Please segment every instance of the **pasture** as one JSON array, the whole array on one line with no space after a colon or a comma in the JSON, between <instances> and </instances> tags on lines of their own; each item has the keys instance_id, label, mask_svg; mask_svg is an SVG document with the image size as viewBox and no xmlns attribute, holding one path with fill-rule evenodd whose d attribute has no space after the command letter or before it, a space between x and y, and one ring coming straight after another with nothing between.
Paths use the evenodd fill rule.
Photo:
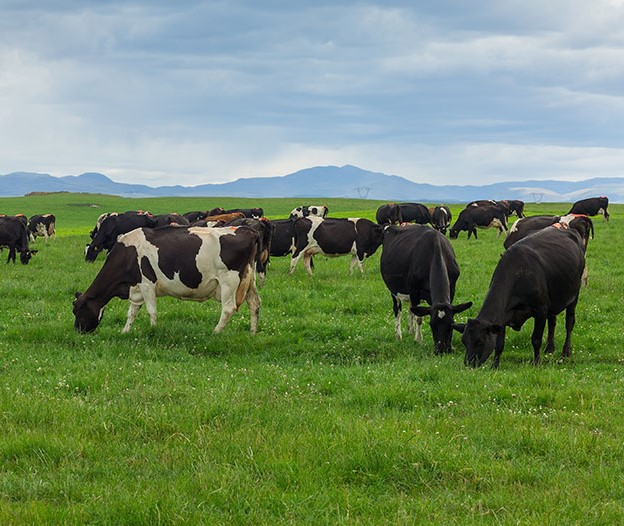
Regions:
<instances>
[{"instance_id":1,"label":"pasture","mask_svg":"<svg viewBox=\"0 0 624 526\"><path fill-rule=\"evenodd\" d=\"M58 194L46 196L0 199L0 213L54 213L57 217L57 239L32 243L40 251L27 266L0 263L0 469L0 523L5 524L541 524L616 524L624 522L624 358L621 328L624 206L612 205L610 222L594 217L596 235L588 247L588 286L581 290L570 360L560 361L564 333L562 316L558 321L555 352L534 368L530 338L532 320L519 332L509 331L499 370L465 368L459 334L454 335L454 354L435 357L428 323L423 326L424 343L414 343L405 331L402 343L395 340L391 298L379 275L379 251L364 263L365 275L348 275L349 258L315 258L315 276L308 278L302 266L288 276L289 258L273 258L263 290L258 335L250 336L247 307L236 314L222 334L212 334L221 310L217 302L193 303L159 298L157 327L152 328L143 308L129 334L121 334L128 302L112 300L97 331L83 336L73 331L73 292L87 288L104 261L102 254L94 264L84 263L84 245L99 213L143 208L158 213L223 207L263 206L268 218L284 218L302 200L206 198L127 199L85 194ZM453 244L461 270L455 302L474 301L474 307L456 317L460 322L477 314L504 242L491 228L468 240L464 231ZM333 217L359 216L373 219L380 201L323 199ZM527 204L527 215L567 212L569 204ZM462 207L451 206L455 218Z\"/></svg>"}]
</instances>

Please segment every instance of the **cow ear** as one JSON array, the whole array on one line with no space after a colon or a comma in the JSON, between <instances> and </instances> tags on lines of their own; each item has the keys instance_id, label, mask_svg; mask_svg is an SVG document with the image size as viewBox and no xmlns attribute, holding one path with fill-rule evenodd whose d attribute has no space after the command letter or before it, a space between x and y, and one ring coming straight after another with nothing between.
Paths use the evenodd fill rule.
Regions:
<instances>
[{"instance_id":1,"label":"cow ear","mask_svg":"<svg viewBox=\"0 0 624 526\"><path fill-rule=\"evenodd\" d=\"M452 306L452 312L455 314L460 313L470 308L473 304L473 302L469 301L470 302L463 303L458 305Z\"/></svg>"},{"instance_id":2,"label":"cow ear","mask_svg":"<svg viewBox=\"0 0 624 526\"><path fill-rule=\"evenodd\" d=\"M74 296L77 300L82 294L82 293L78 291L76 292L75 292Z\"/></svg>"},{"instance_id":3,"label":"cow ear","mask_svg":"<svg viewBox=\"0 0 624 526\"><path fill-rule=\"evenodd\" d=\"M431 309L430 307L422 306L415 306L417 307L412 307L411 310L416 316L421 317L427 316L431 314Z\"/></svg>"},{"instance_id":4,"label":"cow ear","mask_svg":"<svg viewBox=\"0 0 624 526\"><path fill-rule=\"evenodd\" d=\"M466 324L464 323L453 323L452 326L453 329L461 333L463 333L466 327Z\"/></svg>"}]
</instances>

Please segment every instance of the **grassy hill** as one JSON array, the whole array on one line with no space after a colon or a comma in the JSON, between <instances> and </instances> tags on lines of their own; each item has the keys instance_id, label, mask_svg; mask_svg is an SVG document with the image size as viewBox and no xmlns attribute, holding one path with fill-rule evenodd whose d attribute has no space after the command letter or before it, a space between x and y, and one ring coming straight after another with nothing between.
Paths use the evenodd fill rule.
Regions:
<instances>
[{"instance_id":1,"label":"grassy hill","mask_svg":"<svg viewBox=\"0 0 624 526\"><path fill-rule=\"evenodd\" d=\"M129 334L121 335L128 303L112 300L96 333L81 336L73 330L72 295L90 284L103 262L88 264L82 260L88 233L100 213L141 208L159 212L261 205L270 218L286 217L300 199L155 198L135 200L88 194L58 194L0 200L0 213L54 213L57 217L58 239L33 243L40 250L28 266L0 264L0 401L2 428L0 447L0 524L618 524L624 520L624 429L622 333L620 327L624 206L612 206L610 222L595 217L596 236L588 248L589 284L580 294L571 360L560 361L564 324L560 321L556 337L557 351L537 367L532 366L531 321L519 332L509 331L500 370L464 368L461 341L455 336L453 355L434 356L430 330L425 323L423 344L395 340L391 298L379 276L379 252L365 262L365 274L348 276L348 258L316 258L314 277L309 278L301 267L288 276L288 258L273 258L261 295L263 301L258 335L250 336L247 308L236 314L222 335L212 334L221 310L214 301L201 304L160 298L157 327L152 328L143 310ZM453 244L461 270L455 301L475 301L474 308L459 316L460 322L478 313L503 244L492 229L468 241L464 233ZM332 215L374 217L377 201L323 199ZM527 205L528 214L564 212L567 204Z\"/></svg>"}]
</instances>

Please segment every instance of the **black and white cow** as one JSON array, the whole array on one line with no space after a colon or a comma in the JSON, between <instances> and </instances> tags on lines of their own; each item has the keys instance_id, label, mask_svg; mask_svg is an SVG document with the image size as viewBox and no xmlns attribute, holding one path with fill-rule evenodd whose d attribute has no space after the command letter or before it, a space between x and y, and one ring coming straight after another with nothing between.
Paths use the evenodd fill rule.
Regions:
<instances>
[{"instance_id":1,"label":"black and white cow","mask_svg":"<svg viewBox=\"0 0 624 526\"><path fill-rule=\"evenodd\" d=\"M418 203L400 203L399 206L401 212L402 222L413 222L419 224L426 224L431 223L431 215L428 208L422 204Z\"/></svg>"},{"instance_id":2,"label":"black and white cow","mask_svg":"<svg viewBox=\"0 0 624 526\"><path fill-rule=\"evenodd\" d=\"M220 214L242 213L244 217L259 219L264 217L264 210L260 206L256 208L240 209L233 209L225 210Z\"/></svg>"},{"instance_id":3,"label":"black and white cow","mask_svg":"<svg viewBox=\"0 0 624 526\"><path fill-rule=\"evenodd\" d=\"M382 277L392 296L395 319L396 339L402 339L401 322L402 301L409 301L409 332L414 333L413 318L417 316L417 329L414 336L417 341L422 341L421 325L423 316L429 316L434 342L435 353L444 353L452 351L453 316L471 307L472 302L464 303L460 305L452 305L457 281L460 272L451 243L444 235L433 229L420 225L388 226L384 236L380 267ZM427 302L430 306L419 306L421 301Z\"/></svg>"},{"instance_id":4,"label":"black and white cow","mask_svg":"<svg viewBox=\"0 0 624 526\"><path fill-rule=\"evenodd\" d=\"M400 206L395 203L388 203L383 205L379 206L376 212L376 222L381 225L399 224L403 222Z\"/></svg>"},{"instance_id":5,"label":"black and white cow","mask_svg":"<svg viewBox=\"0 0 624 526\"><path fill-rule=\"evenodd\" d=\"M579 231L583 238L585 247L586 247L590 238L593 238L594 232L593 223L589 217L585 215L575 214L569 214L565 216L554 216L548 215L532 216L519 219L511 226L509 233L504 242L504 247L507 249L521 239L535 232L556 224L566 225Z\"/></svg>"},{"instance_id":6,"label":"black and white cow","mask_svg":"<svg viewBox=\"0 0 624 526\"><path fill-rule=\"evenodd\" d=\"M431 214L432 221L431 222L433 227L444 235L446 235L447 230L450 225L452 218L452 214L450 210L447 206L443 205L439 205L432 209Z\"/></svg>"},{"instance_id":7,"label":"black and white cow","mask_svg":"<svg viewBox=\"0 0 624 526\"><path fill-rule=\"evenodd\" d=\"M39 236L44 237L46 242L47 242L50 237L56 237L55 225L56 217L52 214L38 214L30 217L27 228L29 236L33 241Z\"/></svg>"},{"instance_id":8,"label":"black and white cow","mask_svg":"<svg viewBox=\"0 0 624 526\"><path fill-rule=\"evenodd\" d=\"M540 360L540 350L545 327L548 322L547 344L545 351L549 353L554 351L554 336L557 314L566 310L566 337L563 349L563 357L570 356L570 338L575 322L575 310L578 299L585 262L583 239L576 229L547 227L519 241L503 253L494 272L487 295L476 318L468 320L467 324L454 326L462 333L462 341L466 349L465 364L475 367L482 365L494 350L493 368L498 368L505 341L505 328L508 326L518 331L530 317L535 320L531 339L534 351L534 363L538 364Z\"/></svg>"},{"instance_id":9,"label":"black and white cow","mask_svg":"<svg viewBox=\"0 0 624 526\"><path fill-rule=\"evenodd\" d=\"M289 218L294 219L303 217L314 216L324 218L326 218L328 214L328 207L324 205L305 205L294 208L291 212Z\"/></svg>"},{"instance_id":10,"label":"black and white cow","mask_svg":"<svg viewBox=\"0 0 624 526\"><path fill-rule=\"evenodd\" d=\"M0 248L8 248L9 252L7 260L7 263L11 262L15 263L16 259L16 253L20 252L20 260L23 265L28 264L31 258L38 251L29 249L29 238L26 226L23 220L14 216L0 216Z\"/></svg>"},{"instance_id":11,"label":"black and white cow","mask_svg":"<svg viewBox=\"0 0 624 526\"><path fill-rule=\"evenodd\" d=\"M329 257L341 256L351 254L352 256L349 273L351 274L357 262L360 270L363 274L363 262L365 258L371 256L382 243L383 235L383 227L365 218L329 218L325 219L314 216L297 219L294 224L295 234L295 248L290 267L290 273L293 273L299 260L302 256L307 273L312 276L312 269L310 263L312 256L319 253Z\"/></svg>"},{"instance_id":12,"label":"black and white cow","mask_svg":"<svg viewBox=\"0 0 624 526\"><path fill-rule=\"evenodd\" d=\"M524 210L525 203L520 200L506 200L502 202L507 204L508 216L515 214L519 218L526 217Z\"/></svg>"},{"instance_id":13,"label":"black and white cow","mask_svg":"<svg viewBox=\"0 0 624 526\"><path fill-rule=\"evenodd\" d=\"M609 202L608 198L604 196L599 197L594 197L581 200L575 202L568 213L571 214L581 214L589 216L593 216L598 214L602 214L605 220L609 220L608 206Z\"/></svg>"},{"instance_id":14,"label":"black and white cow","mask_svg":"<svg viewBox=\"0 0 624 526\"><path fill-rule=\"evenodd\" d=\"M119 235L129 232L137 228L146 227L152 228L156 226L155 216L148 213L139 213L131 211L121 214L112 214L104 218L100 225L96 228L90 244L86 246L85 260L89 262L95 261L100 252L104 250L110 251L114 245Z\"/></svg>"},{"instance_id":15,"label":"black and white cow","mask_svg":"<svg viewBox=\"0 0 624 526\"><path fill-rule=\"evenodd\" d=\"M141 306L145 303L152 325L156 325L156 300L158 296L171 296L182 300L203 301L211 298L221 302L221 315L214 333L222 331L233 314L246 301L249 307L252 333L256 333L260 307L260 300L256 287L253 266L258 248L258 234L247 226L218 228L186 227L169 226L156 229L146 228L136 229L119 237L94 281L84 293L77 293L73 306L76 330L83 333L95 330L100 323L105 307L113 297L128 299L130 303L126 323L122 332L128 332Z\"/></svg>"},{"instance_id":16,"label":"black and white cow","mask_svg":"<svg viewBox=\"0 0 624 526\"><path fill-rule=\"evenodd\" d=\"M482 206L468 207L461 211L455 223L450 230L450 239L457 239L460 231L468 231L468 240L472 233L477 240L477 232L476 228L497 228L499 237L502 232L507 232L506 214L502 206L495 205L491 206Z\"/></svg>"},{"instance_id":17,"label":"black and white cow","mask_svg":"<svg viewBox=\"0 0 624 526\"><path fill-rule=\"evenodd\" d=\"M507 218L514 214L520 218L525 217L524 210L525 203L520 200L502 200L498 201L494 200L478 200L470 202L466 206L466 208L472 207L493 206L499 206L504 209L506 217Z\"/></svg>"}]
</instances>

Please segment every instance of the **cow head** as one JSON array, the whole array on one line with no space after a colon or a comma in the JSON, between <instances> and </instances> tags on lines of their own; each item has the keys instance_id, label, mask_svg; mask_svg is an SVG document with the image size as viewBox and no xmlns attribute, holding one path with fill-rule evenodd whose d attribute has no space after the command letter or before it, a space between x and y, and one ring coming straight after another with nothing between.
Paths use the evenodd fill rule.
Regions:
<instances>
[{"instance_id":1,"label":"cow head","mask_svg":"<svg viewBox=\"0 0 624 526\"><path fill-rule=\"evenodd\" d=\"M103 316L104 308L99 306L96 301L86 299L82 293L76 291L73 306L73 313L75 317L74 328L81 333L88 333L94 331L98 326Z\"/></svg>"},{"instance_id":2,"label":"cow head","mask_svg":"<svg viewBox=\"0 0 624 526\"><path fill-rule=\"evenodd\" d=\"M94 262L99 254L103 249L102 247L98 247L93 243L86 245L85 252L85 261L90 262Z\"/></svg>"},{"instance_id":3,"label":"cow head","mask_svg":"<svg viewBox=\"0 0 624 526\"><path fill-rule=\"evenodd\" d=\"M455 224L450 230L449 233L449 237L452 239L457 239L460 231L458 228L457 229Z\"/></svg>"},{"instance_id":4,"label":"cow head","mask_svg":"<svg viewBox=\"0 0 624 526\"><path fill-rule=\"evenodd\" d=\"M412 312L418 317L430 316L430 325L434 341L434 350L436 354L448 353L452 352L452 346L453 318L455 314L465 311L472 306L472 301L457 305L452 305L443 303L435 304L431 306L420 306L412 307Z\"/></svg>"},{"instance_id":5,"label":"cow head","mask_svg":"<svg viewBox=\"0 0 624 526\"><path fill-rule=\"evenodd\" d=\"M466 349L464 361L465 365L475 367L481 366L489 357L495 348L496 344L497 338L504 335L504 327L500 325L483 322L477 319L469 319L466 324L458 324L452 327L462 333L462 342Z\"/></svg>"},{"instance_id":6,"label":"cow head","mask_svg":"<svg viewBox=\"0 0 624 526\"><path fill-rule=\"evenodd\" d=\"M30 261L31 257L37 254L38 250L33 250L25 249L27 250L22 250L20 253L20 260L22 264L26 265Z\"/></svg>"}]
</instances>

